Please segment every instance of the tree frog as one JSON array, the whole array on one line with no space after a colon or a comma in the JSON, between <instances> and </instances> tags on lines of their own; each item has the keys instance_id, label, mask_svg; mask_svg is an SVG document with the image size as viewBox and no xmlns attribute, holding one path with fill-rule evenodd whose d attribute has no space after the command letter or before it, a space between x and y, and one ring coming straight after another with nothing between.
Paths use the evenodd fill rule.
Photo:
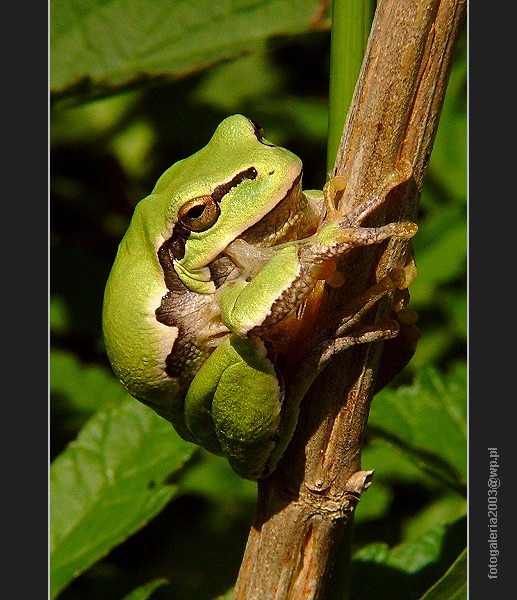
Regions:
<instances>
[{"instance_id":1,"label":"tree frog","mask_svg":"<svg viewBox=\"0 0 517 600\"><path fill-rule=\"evenodd\" d=\"M114 372L130 394L170 421L180 436L228 459L236 474L254 481L272 472L289 441L295 427L299 400L284 402L289 359L295 356L306 330L303 314L317 286L335 275L335 260L352 247L376 243L394 235L408 239L417 231L413 223L393 223L377 228L359 227L333 210L327 194L301 191L302 163L295 154L268 141L256 124L240 114L224 119L206 146L191 156L172 165L158 180L151 194L139 202L119 248L106 287L103 308L103 330L107 353Z\"/></svg>"}]
</instances>

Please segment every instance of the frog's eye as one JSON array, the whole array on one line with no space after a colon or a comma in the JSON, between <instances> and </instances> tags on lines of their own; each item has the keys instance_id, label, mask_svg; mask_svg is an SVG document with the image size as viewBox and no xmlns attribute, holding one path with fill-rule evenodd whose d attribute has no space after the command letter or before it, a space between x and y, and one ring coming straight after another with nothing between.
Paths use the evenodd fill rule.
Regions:
<instances>
[{"instance_id":1,"label":"frog's eye","mask_svg":"<svg viewBox=\"0 0 517 600\"><path fill-rule=\"evenodd\" d=\"M206 230L213 226L217 220L220 214L220 209L218 203L214 200L212 196L208 195L194 198L185 203L179 210L178 215L179 222L187 229L194 232L201 232Z\"/></svg>"}]
</instances>

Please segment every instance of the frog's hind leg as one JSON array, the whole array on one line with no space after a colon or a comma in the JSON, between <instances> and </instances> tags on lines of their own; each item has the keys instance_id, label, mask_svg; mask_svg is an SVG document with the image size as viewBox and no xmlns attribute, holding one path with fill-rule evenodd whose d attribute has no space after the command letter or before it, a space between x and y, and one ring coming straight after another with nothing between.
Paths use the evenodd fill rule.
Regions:
<instances>
[{"instance_id":1,"label":"frog's hind leg","mask_svg":"<svg viewBox=\"0 0 517 600\"><path fill-rule=\"evenodd\" d=\"M336 336L341 336L355 327L360 324L361 320L364 316L378 301L389 293L398 290L406 289L411 280L407 272L404 268L395 268L384 277L366 290L352 299L340 312L345 315L341 320L336 331Z\"/></svg>"},{"instance_id":2,"label":"frog's hind leg","mask_svg":"<svg viewBox=\"0 0 517 600\"><path fill-rule=\"evenodd\" d=\"M360 294L350 300L346 306L339 311L343 315L335 328L335 333L316 345L318 349L315 354L320 354L319 368L323 367L334 354L345 350L355 345L394 338L398 333L401 327L410 322L414 323L417 317L415 311L408 311L406 307L407 301L396 302L393 307L394 318L385 319L378 323L370 324L361 324L363 317L386 295L393 292L399 292L398 296L402 297L402 292L407 289L415 275L415 268L410 264L407 268L397 268L390 271L387 275Z\"/></svg>"}]
</instances>

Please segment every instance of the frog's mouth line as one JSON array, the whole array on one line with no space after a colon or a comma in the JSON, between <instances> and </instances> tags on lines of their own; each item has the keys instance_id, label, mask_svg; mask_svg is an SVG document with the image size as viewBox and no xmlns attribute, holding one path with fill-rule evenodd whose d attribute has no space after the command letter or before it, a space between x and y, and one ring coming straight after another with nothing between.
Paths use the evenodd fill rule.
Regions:
<instances>
[{"instance_id":1,"label":"frog's mouth line","mask_svg":"<svg viewBox=\"0 0 517 600\"><path fill-rule=\"evenodd\" d=\"M242 233L239 237L248 243L263 246L270 246L285 240L294 224L294 218L303 207L303 200L300 193L301 189L302 171L301 169L282 199L268 212L258 221Z\"/></svg>"}]
</instances>

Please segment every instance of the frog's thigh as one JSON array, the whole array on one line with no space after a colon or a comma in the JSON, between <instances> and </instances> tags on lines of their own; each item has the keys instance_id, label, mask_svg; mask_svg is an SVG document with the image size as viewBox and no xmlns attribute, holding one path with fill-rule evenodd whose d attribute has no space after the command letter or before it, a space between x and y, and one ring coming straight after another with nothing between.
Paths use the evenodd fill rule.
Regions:
<instances>
[{"instance_id":1,"label":"frog's thigh","mask_svg":"<svg viewBox=\"0 0 517 600\"><path fill-rule=\"evenodd\" d=\"M215 432L211 414L213 399L223 374L232 364L240 359L232 349L227 339L213 351L196 374L189 387L185 399L184 412L186 425L197 443L215 454L223 454Z\"/></svg>"},{"instance_id":2,"label":"frog's thigh","mask_svg":"<svg viewBox=\"0 0 517 600\"><path fill-rule=\"evenodd\" d=\"M267 357L262 341L234 338L230 338L230 346L240 359L234 362L222 373L212 404L212 415L214 426L221 448L235 471L242 476L254 479L260 476L277 440L282 399L282 394L274 368Z\"/></svg>"},{"instance_id":3,"label":"frog's thigh","mask_svg":"<svg viewBox=\"0 0 517 600\"><path fill-rule=\"evenodd\" d=\"M214 430L214 425L212 419L212 401L222 374L231 363L231 355L226 354L224 344L216 348L196 374L189 387L186 395L184 408L186 425L192 436L197 443L215 454L223 454Z\"/></svg>"},{"instance_id":4,"label":"frog's thigh","mask_svg":"<svg viewBox=\"0 0 517 600\"><path fill-rule=\"evenodd\" d=\"M265 348L261 340L244 339L233 336L219 346L209 357L192 382L186 397L185 410L187 426L200 444L212 452L226 455L234 470L243 476L254 478L260 475L275 443L279 425L282 394L273 366L267 357Z\"/></svg>"}]
</instances>

